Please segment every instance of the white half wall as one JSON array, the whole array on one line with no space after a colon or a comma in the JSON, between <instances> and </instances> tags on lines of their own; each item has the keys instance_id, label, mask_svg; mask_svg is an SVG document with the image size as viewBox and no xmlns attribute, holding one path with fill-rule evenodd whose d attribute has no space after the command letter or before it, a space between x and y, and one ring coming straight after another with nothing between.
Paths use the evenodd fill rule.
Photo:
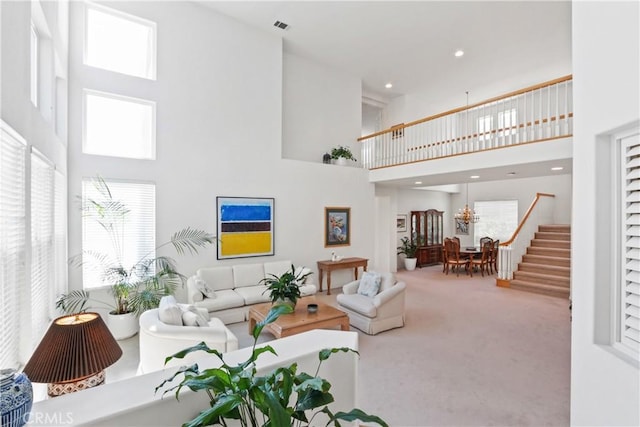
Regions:
<instances>
[{"instance_id":1,"label":"white half wall","mask_svg":"<svg viewBox=\"0 0 640 427\"><path fill-rule=\"evenodd\" d=\"M615 129L637 121L640 116L640 2L591 2L573 1L573 14L574 106L575 104L573 174L574 178L572 223L575 230L583 231L573 233L572 250L573 267L571 276L573 305L572 320L571 424L577 426L640 426L640 371L637 363L631 363L613 350L613 346L595 343L595 331L602 316L596 317L596 307L612 304L596 297L600 283L595 282L600 272L609 270L609 258L596 257L596 230L604 225L597 222L596 210L604 201L597 198L596 166L603 161L598 155L598 135L606 135Z\"/></svg>"}]
</instances>

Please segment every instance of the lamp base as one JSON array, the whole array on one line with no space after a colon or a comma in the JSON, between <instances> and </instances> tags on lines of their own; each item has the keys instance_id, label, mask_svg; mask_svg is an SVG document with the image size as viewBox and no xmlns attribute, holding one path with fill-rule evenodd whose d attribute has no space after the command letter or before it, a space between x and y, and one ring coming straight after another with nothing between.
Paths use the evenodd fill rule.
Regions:
<instances>
[{"instance_id":1,"label":"lamp base","mask_svg":"<svg viewBox=\"0 0 640 427\"><path fill-rule=\"evenodd\" d=\"M87 389L103 384L105 381L105 372L104 370L94 375L83 378L79 380L62 383L51 383L47 384L47 392L50 397L55 397Z\"/></svg>"}]
</instances>

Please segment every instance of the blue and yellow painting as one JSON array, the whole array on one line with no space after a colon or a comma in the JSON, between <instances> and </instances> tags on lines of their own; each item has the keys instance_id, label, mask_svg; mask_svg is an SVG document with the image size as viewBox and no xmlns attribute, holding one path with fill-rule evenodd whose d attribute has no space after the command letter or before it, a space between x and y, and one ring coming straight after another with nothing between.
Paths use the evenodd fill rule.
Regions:
<instances>
[{"instance_id":1,"label":"blue and yellow painting","mask_svg":"<svg viewBox=\"0 0 640 427\"><path fill-rule=\"evenodd\" d=\"M274 232L273 228L274 218L274 198L267 198L217 197L217 234L219 241L217 255L217 259L274 255Z\"/></svg>"}]
</instances>

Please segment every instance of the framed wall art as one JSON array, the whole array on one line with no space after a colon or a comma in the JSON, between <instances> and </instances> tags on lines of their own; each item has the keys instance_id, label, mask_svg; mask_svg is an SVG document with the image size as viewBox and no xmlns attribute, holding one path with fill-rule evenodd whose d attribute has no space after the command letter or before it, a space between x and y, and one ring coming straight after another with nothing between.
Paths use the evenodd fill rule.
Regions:
<instances>
[{"instance_id":1,"label":"framed wall art","mask_svg":"<svg viewBox=\"0 0 640 427\"><path fill-rule=\"evenodd\" d=\"M217 235L218 239L217 250L217 259L263 256L274 255L274 198L217 197Z\"/></svg>"},{"instance_id":2,"label":"framed wall art","mask_svg":"<svg viewBox=\"0 0 640 427\"><path fill-rule=\"evenodd\" d=\"M346 207L325 207L325 232L325 247L342 246L346 246L350 245L350 208Z\"/></svg>"},{"instance_id":3,"label":"framed wall art","mask_svg":"<svg viewBox=\"0 0 640 427\"><path fill-rule=\"evenodd\" d=\"M463 220L455 218L455 234L460 235L468 235L469 233L469 227L467 222L466 224Z\"/></svg>"},{"instance_id":4,"label":"framed wall art","mask_svg":"<svg viewBox=\"0 0 640 427\"><path fill-rule=\"evenodd\" d=\"M397 220L396 224L397 232L405 232L407 231L407 227L406 223L407 219L407 215L405 214L398 214L397 216Z\"/></svg>"}]
</instances>

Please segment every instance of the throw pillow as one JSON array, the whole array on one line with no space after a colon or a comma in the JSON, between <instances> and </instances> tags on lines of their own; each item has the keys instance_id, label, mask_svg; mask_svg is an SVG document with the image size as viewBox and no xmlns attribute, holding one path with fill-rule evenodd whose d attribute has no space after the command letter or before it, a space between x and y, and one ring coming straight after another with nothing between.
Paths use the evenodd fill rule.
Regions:
<instances>
[{"instance_id":1,"label":"throw pillow","mask_svg":"<svg viewBox=\"0 0 640 427\"><path fill-rule=\"evenodd\" d=\"M194 312L188 311L184 311L182 314L182 324L185 326L200 326L197 322L197 316Z\"/></svg>"},{"instance_id":2,"label":"throw pillow","mask_svg":"<svg viewBox=\"0 0 640 427\"><path fill-rule=\"evenodd\" d=\"M380 288L381 280L381 276L374 272L364 272L359 284L357 292L359 294L372 298L377 294Z\"/></svg>"},{"instance_id":3,"label":"throw pillow","mask_svg":"<svg viewBox=\"0 0 640 427\"><path fill-rule=\"evenodd\" d=\"M182 321L185 326L208 326L209 321L210 317L209 313L207 309L187 304L182 304L178 303L178 305L182 311ZM184 313L192 313L186 315L186 317Z\"/></svg>"},{"instance_id":4,"label":"throw pillow","mask_svg":"<svg viewBox=\"0 0 640 427\"><path fill-rule=\"evenodd\" d=\"M161 298L158 309L158 314L159 320L166 324L179 326L183 325L182 314L182 309L179 307L175 297L170 295L171 296L165 296Z\"/></svg>"},{"instance_id":5,"label":"throw pillow","mask_svg":"<svg viewBox=\"0 0 640 427\"><path fill-rule=\"evenodd\" d=\"M207 282L200 278L196 278L195 280L195 284L197 288L205 297L210 298L216 298L216 294L214 288L207 284Z\"/></svg>"},{"instance_id":6,"label":"throw pillow","mask_svg":"<svg viewBox=\"0 0 640 427\"><path fill-rule=\"evenodd\" d=\"M311 273L311 268L299 266L295 268L295 272L294 273L296 277L300 277L305 275L309 273ZM300 285L304 284L304 283L308 277L308 276L299 284Z\"/></svg>"}]
</instances>

